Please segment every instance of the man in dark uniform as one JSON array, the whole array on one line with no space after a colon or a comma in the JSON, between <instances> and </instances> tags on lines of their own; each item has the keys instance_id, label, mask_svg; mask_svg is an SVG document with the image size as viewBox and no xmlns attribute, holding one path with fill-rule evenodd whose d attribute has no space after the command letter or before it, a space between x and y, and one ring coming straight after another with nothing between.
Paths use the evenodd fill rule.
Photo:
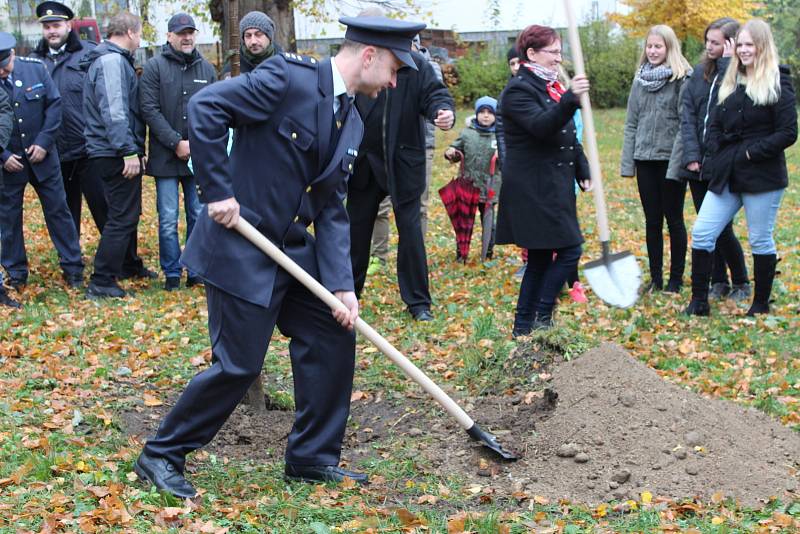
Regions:
<instances>
[{"instance_id":1,"label":"man in dark uniform","mask_svg":"<svg viewBox=\"0 0 800 534\"><path fill-rule=\"evenodd\" d=\"M4 151L10 139L13 129L13 120L14 116L9 97L6 91L0 91L0 152ZM4 305L12 307L19 308L20 304L8 296L7 292L0 279L0 305ZM0 68L3 68L10 59L10 55L4 58L0 55ZM2 184L3 171L0 167L0 184ZM0 41L0 47L5 45Z\"/></svg>"},{"instance_id":2,"label":"man in dark uniform","mask_svg":"<svg viewBox=\"0 0 800 534\"><path fill-rule=\"evenodd\" d=\"M72 30L71 21L74 17L72 10L63 4L53 1L44 1L36 7L36 15L42 25L43 37L31 55L41 60L47 68L60 93L62 105L62 122L57 141L61 169L67 201L79 239L81 231L82 193L85 198L98 231L102 232L107 216L107 209L102 182L99 177L88 172L88 162L85 145L83 103L83 87L85 72L78 65L81 59L96 44L81 40L76 32Z\"/></svg>"},{"instance_id":3,"label":"man in dark uniform","mask_svg":"<svg viewBox=\"0 0 800 534\"><path fill-rule=\"evenodd\" d=\"M43 63L37 59L15 56L13 49L16 40L9 34L0 32L0 54L6 55L5 66L0 69L0 83L12 102L14 110L14 129L10 141L0 156L4 171L4 181L0 196L0 221L2 246L0 260L10 277L9 284L18 288L27 283L28 265L23 236L23 198L26 185L31 182L40 200L50 236L58 253L64 279L70 287L80 288L83 284L83 265L79 243L74 223L67 207L55 140L61 124L61 100L57 89Z\"/></svg>"},{"instance_id":4,"label":"man in dark uniform","mask_svg":"<svg viewBox=\"0 0 800 534\"><path fill-rule=\"evenodd\" d=\"M426 157L425 122L429 120L442 130L450 129L454 123L454 100L427 60L420 53L412 52L415 69L403 69L398 74L397 87L383 91L377 99L357 98L356 105L365 123L365 133L353 177L349 184L347 204L351 235L351 255L356 292L359 296L363 289L369 264L371 239L380 203L387 195L391 198L398 234L397 276L401 296L413 318L420 321L432 320L426 253L420 213L421 199L426 187L425 165Z\"/></svg>"},{"instance_id":5,"label":"man in dark uniform","mask_svg":"<svg viewBox=\"0 0 800 534\"><path fill-rule=\"evenodd\" d=\"M184 265L205 279L213 355L211 367L195 376L135 463L136 474L180 498L197 494L183 476L186 454L210 442L260 372L275 324L289 338L295 389L296 418L286 448L285 477L295 480L341 481L346 477L365 483L366 475L338 467L349 407L354 367L355 338L352 328L359 313L349 257L349 230L344 198L364 127L351 101L356 92L373 96L396 83L396 72L403 64L416 68L409 54L411 39L424 25L379 18L340 18L348 27L346 39L335 58L321 61L288 53L272 57L250 73L209 86L190 100L190 137L195 172L207 210L202 213L182 255ZM345 303L348 312L331 312L323 303L232 228L240 214ZM228 129L236 128L232 154L227 156ZM314 237L306 230L313 223Z\"/></svg>"}]
</instances>

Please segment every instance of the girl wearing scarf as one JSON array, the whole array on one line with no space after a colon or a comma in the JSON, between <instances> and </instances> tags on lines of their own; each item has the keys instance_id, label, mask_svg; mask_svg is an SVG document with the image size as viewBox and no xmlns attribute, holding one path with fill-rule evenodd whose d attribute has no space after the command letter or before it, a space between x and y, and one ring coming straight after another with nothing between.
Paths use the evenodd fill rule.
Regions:
<instances>
[{"instance_id":1,"label":"girl wearing scarf","mask_svg":"<svg viewBox=\"0 0 800 534\"><path fill-rule=\"evenodd\" d=\"M560 37L553 28L533 25L523 30L516 41L522 64L517 74L510 80L503 93L501 105L506 147L506 157L503 167L503 185L500 195L497 228L497 244L513 244L528 250L528 265L521 283L512 336L528 335L533 329L545 329L552 326L552 315L555 302L571 271L575 269L581 256L583 239L578 223L574 180L585 190L590 189L590 178L587 160L577 136L573 116L579 107L579 96L589 91L589 80L584 76L576 76L568 90L558 80L558 69L562 60Z\"/></svg>"},{"instance_id":2,"label":"girl wearing scarf","mask_svg":"<svg viewBox=\"0 0 800 534\"><path fill-rule=\"evenodd\" d=\"M637 183L646 223L646 239L651 280L647 290L658 291L663 290L663 222L666 218L670 236L671 264L666 291L678 293L682 285L687 245L687 234L683 216L686 182L679 177L681 155L679 102L681 89L692 70L687 60L682 56L679 42L673 30L667 25L657 25L650 29L628 100L620 174L624 177L637 177Z\"/></svg>"}]
</instances>

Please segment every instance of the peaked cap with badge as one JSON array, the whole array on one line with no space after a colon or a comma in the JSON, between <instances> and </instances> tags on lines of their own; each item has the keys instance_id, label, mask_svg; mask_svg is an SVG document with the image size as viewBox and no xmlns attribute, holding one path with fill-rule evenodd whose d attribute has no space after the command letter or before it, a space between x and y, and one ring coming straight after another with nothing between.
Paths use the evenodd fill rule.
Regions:
<instances>
[{"instance_id":1,"label":"peaked cap with badge","mask_svg":"<svg viewBox=\"0 0 800 534\"><path fill-rule=\"evenodd\" d=\"M44 2L43 2L36 7L36 17L40 23L59 21L68 21L74 19L74 12L67 6L59 2L49 0Z\"/></svg>"},{"instance_id":2,"label":"peaked cap with badge","mask_svg":"<svg viewBox=\"0 0 800 534\"><path fill-rule=\"evenodd\" d=\"M356 42L388 49L405 65L416 71L417 67L411 56L411 43L416 34L425 29L426 25L422 23L396 20L381 16L364 16L360 17L340 17L339 22L347 26L345 39Z\"/></svg>"}]
</instances>

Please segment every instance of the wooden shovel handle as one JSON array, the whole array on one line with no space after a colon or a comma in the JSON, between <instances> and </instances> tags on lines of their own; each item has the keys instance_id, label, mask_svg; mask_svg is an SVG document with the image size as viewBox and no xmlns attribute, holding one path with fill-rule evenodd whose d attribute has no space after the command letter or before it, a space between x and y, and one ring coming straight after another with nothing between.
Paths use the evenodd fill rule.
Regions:
<instances>
[{"instance_id":1,"label":"wooden shovel handle","mask_svg":"<svg viewBox=\"0 0 800 534\"><path fill-rule=\"evenodd\" d=\"M387 340L359 317L355 324L356 331L371 341L377 348L394 362L410 378L418 384L442 406L451 416L455 418L461 427L468 431L475 423L465 411L425 374L411 362ZM342 302L249 223L240 216L235 228L241 234L307 288L316 296L332 309L348 310Z\"/></svg>"},{"instance_id":2,"label":"wooden shovel handle","mask_svg":"<svg viewBox=\"0 0 800 534\"><path fill-rule=\"evenodd\" d=\"M592 111L589 94L585 93L580 96L582 117L591 179L593 183L593 190L600 241L605 242L610 241L610 236L600 162ZM576 75L585 75L585 67L577 25L573 8L572 0L563 0L568 23L568 37Z\"/></svg>"}]
</instances>

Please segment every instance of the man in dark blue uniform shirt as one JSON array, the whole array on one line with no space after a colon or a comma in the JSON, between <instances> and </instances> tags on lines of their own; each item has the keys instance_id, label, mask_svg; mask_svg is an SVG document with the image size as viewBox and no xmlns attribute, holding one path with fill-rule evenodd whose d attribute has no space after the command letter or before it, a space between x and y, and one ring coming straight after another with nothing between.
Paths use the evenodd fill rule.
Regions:
<instances>
[{"instance_id":1,"label":"man in dark blue uniform shirt","mask_svg":"<svg viewBox=\"0 0 800 534\"><path fill-rule=\"evenodd\" d=\"M9 142L13 128L13 120L14 116L8 95L5 91L0 91L0 153ZM20 307L19 303L11 298L0 280L0 305L4 305L17 308ZM0 69L4 66L5 59L0 59ZM0 185L2 182L2 178L3 172L0 167Z\"/></svg>"},{"instance_id":2,"label":"man in dark blue uniform shirt","mask_svg":"<svg viewBox=\"0 0 800 534\"><path fill-rule=\"evenodd\" d=\"M61 123L61 99L56 87L42 62L34 58L16 57L13 48L16 40L9 34L0 32L0 54L7 56L0 61L0 84L11 99L14 112L14 128L10 141L0 156L4 172L4 181L0 198L0 218L2 246L0 250L0 261L10 276L9 284L18 288L27 283L28 265L24 242L22 213L25 187L30 182L40 199L50 237L58 253L64 279L70 287L80 288L83 284L83 264L76 229L67 207L55 140Z\"/></svg>"},{"instance_id":3,"label":"man in dark blue uniform shirt","mask_svg":"<svg viewBox=\"0 0 800 534\"><path fill-rule=\"evenodd\" d=\"M348 28L345 42L335 58L321 61L288 53L273 56L250 73L209 86L190 100L190 136L195 174L207 209L199 218L181 258L186 267L205 279L213 357L211 367L195 376L135 463L136 474L178 497L192 497L197 493L183 476L186 454L210 442L259 374L274 326L291 339L290 350L295 387L296 417L285 452L285 477L295 480L340 481L347 477L365 483L366 475L338 467L349 407L354 367L355 336L352 331L358 312L349 254L349 227L343 200L364 127L351 101L357 92L374 97L385 87L393 87L401 64L416 68L409 54L411 39L425 25L375 18L340 19ZM232 228L241 214L342 301L349 312L332 312L305 288ZM236 128L231 156L226 151L229 128ZM313 223L314 236L306 229Z\"/></svg>"},{"instance_id":4,"label":"man in dark blue uniform shirt","mask_svg":"<svg viewBox=\"0 0 800 534\"><path fill-rule=\"evenodd\" d=\"M67 202L79 239L81 231L82 194L86 200L96 227L101 234L107 218L107 208L102 181L96 174L89 172L84 133L83 90L85 72L78 65L86 53L95 47L94 43L80 39L77 32L72 30L71 22L74 17L72 10L64 4L49 0L36 6L36 15L42 26L43 36L31 55L44 63L57 87L62 101L62 123L57 142L59 157Z\"/></svg>"}]
</instances>

